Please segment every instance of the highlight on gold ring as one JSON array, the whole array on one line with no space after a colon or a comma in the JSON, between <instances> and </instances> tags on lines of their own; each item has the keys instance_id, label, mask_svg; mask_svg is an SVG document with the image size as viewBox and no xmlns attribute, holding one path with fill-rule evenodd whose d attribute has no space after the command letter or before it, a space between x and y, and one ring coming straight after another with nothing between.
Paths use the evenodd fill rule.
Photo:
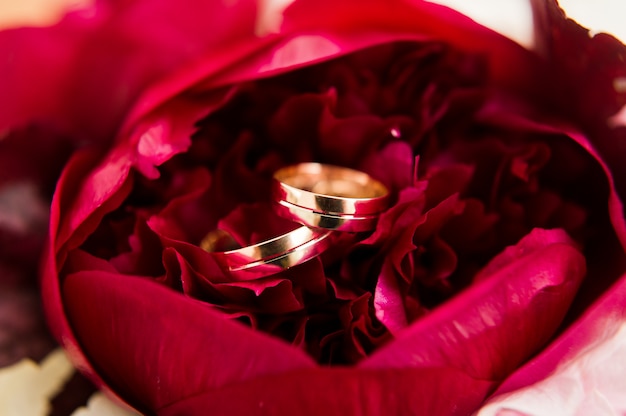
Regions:
<instances>
[{"instance_id":1,"label":"highlight on gold ring","mask_svg":"<svg viewBox=\"0 0 626 416\"><path fill-rule=\"evenodd\" d=\"M275 172L272 193L274 205L278 214L284 217L308 226L348 232L368 231L375 227L379 214L387 208L389 201L389 193L384 185L367 174L353 169L317 163L303 163L279 169Z\"/></svg>"},{"instance_id":2,"label":"highlight on gold ring","mask_svg":"<svg viewBox=\"0 0 626 416\"><path fill-rule=\"evenodd\" d=\"M322 228L330 230L346 232L360 232L369 231L375 228L379 215L377 214L359 216L348 214L341 215L322 213L295 205L284 201L275 201L274 204L275 211L282 217L291 219L295 221L310 227Z\"/></svg>"},{"instance_id":3,"label":"highlight on gold ring","mask_svg":"<svg viewBox=\"0 0 626 416\"><path fill-rule=\"evenodd\" d=\"M287 233L258 243L243 247L239 247L228 233L222 230L215 230L208 233L200 244L201 248L211 253L223 269L241 280L252 280L278 273L293 266L303 263L317 256L327 249L330 244L332 231L301 226Z\"/></svg>"}]
</instances>

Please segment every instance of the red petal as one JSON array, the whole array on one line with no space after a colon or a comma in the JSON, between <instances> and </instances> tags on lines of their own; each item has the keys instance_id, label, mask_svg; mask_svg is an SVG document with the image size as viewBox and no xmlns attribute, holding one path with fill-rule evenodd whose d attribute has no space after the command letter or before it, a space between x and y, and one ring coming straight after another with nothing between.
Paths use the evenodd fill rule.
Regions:
<instances>
[{"instance_id":1,"label":"red petal","mask_svg":"<svg viewBox=\"0 0 626 416\"><path fill-rule=\"evenodd\" d=\"M571 19L567 19L555 0L532 0L535 15L536 39L536 50L545 57L545 63L536 97L530 105L536 113L534 119L557 116L562 120L567 120L586 133L587 137L580 140L575 133L572 137L587 149L594 148L589 152L596 158L603 157L601 163L607 172L612 172L611 187L615 189L611 199L619 193L622 199L626 196L626 147L618 145L626 140L626 128L612 126L608 119L620 111L626 103L626 90L618 86L626 77L626 45L609 34L600 33L594 35ZM622 211L617 211L619 216L623 216ZM620 236L623 245L626 240Z\"/></svg>"},{"instance_id":2,"label":"red petal","mask_svg":"<svg viewBox=\"0 0 626 416\"><path fill-rule=\"evenodd\" d=\"M537 116L534 120L514 113L503 113L496 102L495 106L490 107L485 110L481 117L497 125L505 125L520 131L530 131L538 133L544 133L562 135L567 136L581 147L596 160L604 172L609 186L608 213L613 227L622 247L626 248L626 221L623 215L624 211L622 202L616 188L616 174L607 163L588 137L573 128L567 124L559 123L554 120L546 119L545 115L541 117Z\"/></svg>"},{"instance_id":3,"label":"red petal","mask_svg":"<svg viewBox=\"0 0 626 416\"><path fill-rule=\"evenodd\" d=\"M482 281L478 282L444 305L411 325L390 344L380 349L362 363L361 367L372 368L443 367L457 368L475 378L486 380L502 379L548 339L559 325L573 298L585 272L584 257L572 244L554 236L563 234L559 231L536 230L514 248L515 254L509 263L500 267L489 268L492 275Z\"/></svg>"},{"instance_id":4,"label":"red petal","mask_svg":"<svg viewBox=\"0 0 626 416\"><path fill-rule=\"evenodd\" d=\"M532 384L546 378L558 368L572 362L589 350L614 336L626 322L626 275L620 278L578 321L569 327L565 333L549 346L538 356L516 372L499 387L496 394L506 393Z\"/></svg>"},{"instance_id":5,"label":"red petal","mask_svg":"<svg viewBox=\"0 0 626 416\"><path fill-rule=\"evenodd\" d=\"M85 138L110 139L132 102L146 86L177 69L188 65L201 55L212 56L216 50L228 49L231 43L244 43L253 38L257 4L253 1L239 1L235 3L155 0L151 1L98 2L89 10L72 13L56 26L48 28L27 28L0 32L0 50L12 57L0 66L0 130L35 119L50 121Z\"/></svg>"},{"instance_id":6,"label":"red petal","mask_svg":"<svg viewBox=\"0 0 626 416\"><path fill-rule=\"evenodd\" d=\"M570 19L566 19L563 11L559 9L557 2L553 1L533 1L535 7L537 38L537 49L547 57L552 67L552 85L549 91L544 91L546 100L553 110L561 111L569 118L574 117L585 124L590 123L596 127L618 112L626 103L626 92L618 89L614 83L616 79L626 77L626 67L623 62L626 55L626 46L613 36L603 33L592 35L588 30ZM608 138L597 136L602 143ZM610 146L617 150L617 146Z\"/></svg>"},{"instance_id":7,"label":"red petal","mask_svg":"<svg viewBox=\"0 0 626 416\"><path fill-rule=\"evenodd\" d=\"M191 300L147 279L96 271L72 273L63 283L63 292L68 316L83 348L87 351L94 366L102 377L132 404L141 409L156 409L203 392L250 379L297 369L316 367L315 363L304 353L276 339L251 330L219 313L203 303Z\"/></svg>"},{"instance_id":8,"label":"red petal","mask_svg":"<svg viewBox=\"0 0 626 416\"><path fill-rule=\"evenodd\" d=\"M104 215L119 206L131 190L132 182L129 177L132 161L132 155L127 146L121 146L108 154L103 161L84 176L84 171L94 166L84 166L93 162L94 154L81 153L67 165L77 169L66 168L59 181L59 186L67 187L76 192L73 188L79 180L84 179L79 191L72 198L72 202L62 201L57 202L67 202L63 209L64 215L57 228L56 224L51 225L56 238L54 247L58 248L64 245L74 248L81 244L95 229ZM83 171L75 177L79 169ZM62 183L67 181L69 186ZM53 212L58 207L53 207Z\"/></svg>"},{"instance_id":9,"label":"red petal","mask_svg":"<svg viewBox=\"0 0 626 416\"><path fill-rule=\"evenodd\" d=\"M88 374L91 381L106 392L112 397L116 397L116 393L109 389L98 374L94 370L82 351L76 339L74 332L67 319L63 302L60 291L58 257L65 257L67 252L57 249L55 245L61 225L61 212L69 208L73 197L86 172L93 167L94 155L84 152L77 152L69 161L59 180L51 206L50 227L48 249L44 251L44 257L42 262L41 285L42 301L48 324L51 332L67 353L74 365L85 374Z\"/></svg>"},{"instance_id":10,"label":"red petal","mask_svg":"<svg viewBox=\"0 0 626 416\"><path fill-rule=\"evenodd\" d=\"M125 123L126 129L136 125L137 121L165 101L192 87L196 90L205 91L215 87L276 74L389 41L434 39L448 41L464 49L484 55L489 62L494 82L523 93L535 86L537 77L533 69L536 57L512 41L488 29L478 25L470 19L451 9L427 2L408 2L393 0L387 2L350 0L339 3L326 0L322 2L295 1L285 11L280 33L262 38L242 36L221 49L214 50L195 65L188 65L176 76L155 84L142 97ZM307 29L315 26L315 35ZM189 6L190 10L196 11L197 7ZM331 15L326 10L334 10Z\"/></svg>"},{"instance_id":11,"label":"red petal","mask_svg":"<svg viewBox=\"0 0 626 416\"><path fill-rule=\"evenodd\" d=\"M225 415L250 415L254 414L315 416L374 415L468 415L479 405L492 384L488 381L472 379L462 372L451 368L420 369L367 370L341 369L325 369L305 370L256 379L243 383L233 384L220 389L211 390L158 410L162 416L198 414Z\"/></svg>"}]
</instances>

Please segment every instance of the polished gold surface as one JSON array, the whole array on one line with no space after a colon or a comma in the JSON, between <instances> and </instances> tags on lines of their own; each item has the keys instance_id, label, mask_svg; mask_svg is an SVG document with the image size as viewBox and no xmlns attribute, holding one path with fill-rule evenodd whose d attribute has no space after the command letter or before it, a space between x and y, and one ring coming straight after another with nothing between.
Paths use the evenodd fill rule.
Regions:
<instances>
[{"instance_id":1,"label":"polished gold surface","mask_svg":"<svg viewBox=\"0 0 626 416\"><path fill-rule=\"evenodd\" d=\"M304 225L284 234L258 243L243 247L237 246L233 238L223 230L215 230L207 234L199 246L211 253L225 271L242 280L256 279L276 273L311 259L326 250L331 243L335 231L355 233L374 229L380 214L388 205L388 192L385 186L365 173L346 168L316 163L303 163L278 170L274 176L273 191L273 208L278 215Z\"/></svg>"},{"instance_id":2,"label":"polished gold surface","mask_svg":"<svg viewBox=\"0 0 626 416\"><path fill-rule=\"evenodd\" d=\"M316 163L304 163L279 169L274 175L273 197L275 201L284 201L303 208L330 215L365 215L381 213L388 206L388 191L384 185L363 172L347 168Z\"/></svg>"},{"instance_id":3,"label":"polished gold surface","mask_svg":"<svg viewBox=\"0 0 626 416\"><path fill-rule=\"evenodd\" d=\"M276 212L283 217L305 225L311 227L320 228L337 231L348 232L358 232L369 231L375 228L379 215L377 214L359 216L347 214L341 215L337 215L321 213L292 204L285 201L279 201L274 204Z\"/></svg>"},{"instance_id":4,"label":"polished gold surface","mask_svg":"<svg viewBox=\"0 0 626 416\"><path fill-rule=\"evenodd\" d=\"M215 258L226 271L242 280L251 280L274 274L311 259L320 254L329 246L331 231L316 229L303 226L287 233L246 247L231 248L234 241L230 235L222 230L216 230L209 232L200 245L205 250L213 254Z\"/></svg>"}]
</instances>

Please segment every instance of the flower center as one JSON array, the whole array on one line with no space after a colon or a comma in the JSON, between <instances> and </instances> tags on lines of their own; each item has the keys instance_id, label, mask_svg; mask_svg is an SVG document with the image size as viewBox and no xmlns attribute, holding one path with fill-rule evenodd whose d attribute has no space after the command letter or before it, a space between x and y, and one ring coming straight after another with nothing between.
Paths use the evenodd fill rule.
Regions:
<instances>
[{"instance_id":1,"label":"flower center","mask_svg":"<svg viewBox=\"0 0 626 416\"><path fill-rule=\"evenodd\" d=\"M347 364L360 360L411 323L476 281L479 272L494 256L536 228L562 228L585 248L610 230L606 214L607 187L601 170L585 151L563 137L555 137L503 122L499 115L511 112L493 92L486 66L481 56L469 55L441 43L392 43L273 78L236 85L227 103L198 122L189 150L162 164L157 181L136 174L133 191L121 208L108 215L82 249L107 260L122 273L147 274L194 298L200 299L254 328L282 338L305 350L322 363ZM393 204L381 217L374 232L348 237L320 257L273 276L246 282L234 280L210 263L210 254L188 248L213 229L225 230L242 246L298 227L275 217L269 204L272 173L282 166L313 161L361 169L391 189ZM333 182L333 192L349 195L354 191ZM321 184L315 192L325 192L329 184ZM113 239L118 245L103 244Z\"/></svg>"}]
</instances>

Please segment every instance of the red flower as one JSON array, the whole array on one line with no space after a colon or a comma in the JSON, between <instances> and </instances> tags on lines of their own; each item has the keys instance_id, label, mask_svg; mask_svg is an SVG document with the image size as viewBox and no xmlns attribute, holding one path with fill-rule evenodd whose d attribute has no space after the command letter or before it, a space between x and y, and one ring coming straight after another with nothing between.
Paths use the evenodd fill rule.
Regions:
<instances>
[{"instance_id":1,"label":"red flower","mask_svg":"<svg viewBox=\"0 0 626 416\"><path fill-rule=\"evenodd\" d=\"M232 9L219 2L206 5L206 10L174 3L138 3L120 17L104 19L85 42L94 59L72 66L85 86L53 120L79 136L97 128L105 139L115 128L130 96L150 85L130 112L108 152L85 150L74 155L61 176L52 206L50 239L42 280L45 306L52 331L80 369L101 386L144 412L168 414L216 413L321 414L469 414L497 389L534 381L519 368L582 313L603 293L610 297L624 270L625 219L613 173L620 172L623 153L612 140L624 131L605 127L606 117L615 113L626 99L606 86L625 72L617 64L625 49L610 37L585 38L555 10L545 9L551 33L539 38L544 50L554 51L552 60L528 51L448 9L424 2L296 2L286 9L279 32L258 37L253 34L253 6L245 1ZM292 225L274 220L267 206L271 173L280 166L303 161L318 161L362 169L388 185L394 201L371 234L337 246L321 257L268 278L242 282L223 272L210 254L197 247L204 234L216 228L228 230L243 244L278 233ZM122 54L121 64L140 69L111 78L105 61L117 56L118 45L134 45L146 62ZM601 56L601 64L567 60L573 47L587 50L583 57ZM184 20L185 25L165 24L154 16L164 9ZM27 107L7 120L22 120L51 110ZM94 51L110 36L119 41L113 55ZM543 369L558 365L558 353L539 359ZM178 67L180 72L154 82L168 70ZM131 29L137 21L147 22L145 30ZM587 73L590 85L573 83ZM101 112L92 111L94 102L102 102ZM594 115L580 101L598 108ZM72 17L58 31L72 26Z\"/></svg>"}]
</instances>

